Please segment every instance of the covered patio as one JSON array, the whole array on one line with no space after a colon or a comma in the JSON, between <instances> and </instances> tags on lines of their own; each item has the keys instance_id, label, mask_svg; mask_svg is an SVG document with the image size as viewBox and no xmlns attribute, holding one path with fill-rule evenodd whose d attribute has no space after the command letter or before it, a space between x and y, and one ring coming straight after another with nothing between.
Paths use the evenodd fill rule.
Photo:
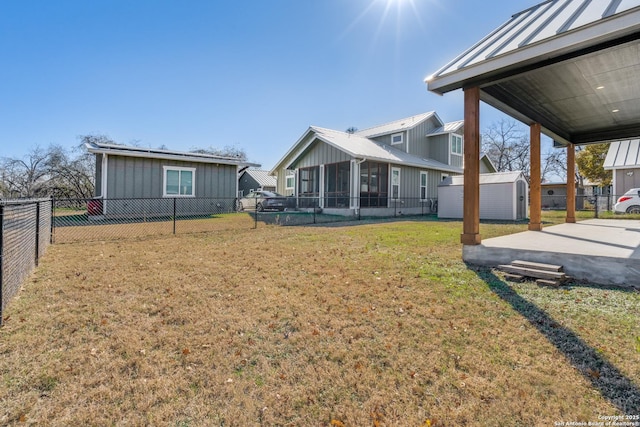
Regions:
<instances>
[{"instance_id":1,"label":"covered patio","mask_svg":"<svg viewBox=\"0 0 640 427\"><path fill-rule=\"evenodd\" d=\"M575 277L597 282L640 286L640 263L637 221L629 223L575 224L575 146L638 137L640 133L640 0L548 0L514 15L501 26L426 79L429 90L441 94L463 88L465 129L464 152L464 212L462 236L463 256L466 261L487 265L498 265L510 254L511 260L525 254L531 262L551 259ZM481 100L530 126L531 166L529 232L483 242L479 230L479 181L480 123L479 104ZM552 138L555 146L567 149L567 207L566 224L543 230L541 219L541 132ZM618 278L620 268L603 269L602 274L594 274L609 259L629 273ZM611 240L613 233L619 236Z\"/></svg>"},{"instance_id":2,"label":"covered patio","mask_svg":"<svg viewBox=\"0 0 640 427\"><path fill-rule=\"evenodd\" d=\"M561 264L566 274L573 278L605 285L628 286L638 287L640 283L640 221L608 219L592 219L573 223L567 223L546 227L540 231L528 231L484 240L482 244L465 246L464 257L466 261L473 264L493 266L500 264L507 264L516 259L549 264Z\"/></svg>"}]
</instances>

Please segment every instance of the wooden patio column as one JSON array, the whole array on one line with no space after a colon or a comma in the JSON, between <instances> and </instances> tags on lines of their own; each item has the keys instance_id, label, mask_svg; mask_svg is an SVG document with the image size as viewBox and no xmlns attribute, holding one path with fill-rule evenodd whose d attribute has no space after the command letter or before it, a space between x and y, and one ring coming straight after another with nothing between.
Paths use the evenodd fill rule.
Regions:
<instances>
[{"instance_id":1,"label":"wooden patio column","mask_svg":"<svg viewBox=\"0 0 640 427\"><path fill-rule=\"evenodd\" d=\"M537 123L530 124L530 220L528 229L534 231L542 231L541 214L541 125Z\"/></svg>"},{"instance_id":2,"label":"wooden patio column","mask_svg":"<svg viewBox=\"0 0 640 427\"><path fill-rule=\"evenodd\" d=\"M480 91L479 87L464 88L464 152L463 229L461 236L461 243L465 245L477 245L481 243L481 237L479 233L479 199L480 189L479 185L480 157L479 111L480 105Z\"/></svg>"},{"instance_id":3,"label":"wooden patio column","mask_svg":"<svg viewBox=\"0 0 640 427\"><path fill-rule=\"evenodd\" d=\"M567 199L566 206L567 208L566 223L575 223L576 221L575 217L576 199L575 176L575 148L573 144L569 144L567 147Z\"/></svg>"}]
</instances>

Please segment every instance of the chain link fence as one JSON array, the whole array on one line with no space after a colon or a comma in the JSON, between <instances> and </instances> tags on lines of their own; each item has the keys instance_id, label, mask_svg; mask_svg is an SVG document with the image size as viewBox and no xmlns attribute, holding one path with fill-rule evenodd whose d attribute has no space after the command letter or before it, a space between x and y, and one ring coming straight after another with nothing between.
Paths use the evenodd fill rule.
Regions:
<instances>
[{"instance_id":1,"label":"chain link fence","mask_svg":"<svg viewBox=\"0 0 640 427\"><path fill-rule=\"evenodd\" d=\"M355 221L372 218L385 218L409 215L435 215L437 208L437 199L422 200L418 199L389 200L385 197L363 199L344 197L310 197L284 197L269 201L231 198L164 198L140 199L54 199L52 243L62 243L122 239L148 236L200 232L211 232L238 229L256 228L262 225L303 225Z\"/></svg>"},{"instance_id":2,"label":"chain link fence","mask_svg":"<svg viewBox=\"0 0 640 427\"><path fill-rule=\"evenodd\" d=\"M48 199L41 200L9 201L0 201L0 326L4 320L4 311L9 302L19 290L24 281L37 265L39 259L45 252L47 247L50 242L52 202Z\"/></svg>"},{"instance_id":3,"label":"chain link fence","mask_svg":"<svg viewBox=\"0 0 640 427\"><path fill-rule=\"evenodd\" d=\"M576 211L583 212L587 212L592 214L594 219L603 216L615 216L621 218L627 217L625 210L615 211L616 203L621 196L611 194L597 195L576 195L575 206ZM564 194L543 194L541 197L542 210L567 210L567 196Z\"/></svg>"}]
</instances>

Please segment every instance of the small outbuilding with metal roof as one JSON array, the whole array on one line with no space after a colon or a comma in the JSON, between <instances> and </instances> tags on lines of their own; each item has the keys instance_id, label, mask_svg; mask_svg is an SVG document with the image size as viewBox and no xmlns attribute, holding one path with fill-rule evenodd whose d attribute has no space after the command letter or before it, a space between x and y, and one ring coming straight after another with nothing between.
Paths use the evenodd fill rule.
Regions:
<instances>
[{"instance_id":1,"label":"small outbuilding with metal roof","mask_svg":"<svg viewBox=\"0 0 640 427\"><path fill-rule=\"evenodd\" d=\"M249 168L251 169L246 169L241 172L238 181L238 196L242 197L254 191L276 191L277 183L276 178L267 171L263 170Z\"/></svg>"},{"instance_id":2,"label":"small outbuilding with metal roof","mask_svg":"<svg viewBox=\"0 0 640 427\"><path fill-rule=\"evenodd\" d=\"M222 210L233 210L238 189L238 171L249 166L258 166L233 157L225 157L199 153L164 150L103 143L87 143L87 151L96 155L95 197L101 200L100 209L104 215L123 215L146 211L165 212L165 200L180 199L183 212L206 212L209 205L220 206Z\"/></svg>"},{"instance_id":3,"label":"small outbuilding with metal roof","mask_svg":"<svg viewBox=\"0 0 640 427\"><path fill-rule=\"evenodd\" d=\"M503 172L480 174L480 218L491 220L523 220L527 218L528 196L528 184L521 170L512 172ZM438 187L438 218L463 218L463 188L464 180L463 176L450 176L441 181Z\"/></svg>"}]
</instances>

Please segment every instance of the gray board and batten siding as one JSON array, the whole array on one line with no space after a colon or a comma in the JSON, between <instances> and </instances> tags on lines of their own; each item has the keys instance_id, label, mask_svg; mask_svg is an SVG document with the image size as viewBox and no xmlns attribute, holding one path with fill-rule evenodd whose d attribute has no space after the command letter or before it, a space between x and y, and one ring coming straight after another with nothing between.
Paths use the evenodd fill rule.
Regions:
<instances>
[{"instance_id":1,"label":"gray board and batten siding","mask_svg":"<svg viewBox=\"0 0 640 427\"><path fill-rule=\"evenodd\" d=\"M351 160L351 156L344 152L327 144L320 140L316 140L311 145L305 155L301 157L299 162L298 162L290 166L293 168L301 168L337 163Z\"/></svg>"},{"instance_id":2,"label":"gray board and batten siding","mask_svg":"<svg viewBox=\"0 0 640 427\"><path fill-rule=\"evenodd\" d=\"M96 187L96 196L104 198L103 215L113 217L135 217L153 212L153 215L169 215L174 213L183 215L204 214L223 211L231 212L234 208L237 185L237 166L230 164L218 164L139 157L108 155L106 164L107 170L106 196L101 194L103 186L102 159L103 154L96 154L97 162ZM194 179L195 197L179 197L180 201L175 209L172 197L163 197L164 177L164 169L167 166L195 169Z\"/></svg>"},{"instance_id":3,"label":"gray board and batten siding","mask_svg":"<svg viewBox=\"0 0 640 427\"><path fill-rule=\"evenodd\" d=\"M163 198L163 167L168 166L191 168L195 169L194 181L195 187L195 197L211 197L232 198L236 196L237 174L237 165L216 164L147 158L109 155L107 163L107 198Z\"/></svg>"}]
</instances>

